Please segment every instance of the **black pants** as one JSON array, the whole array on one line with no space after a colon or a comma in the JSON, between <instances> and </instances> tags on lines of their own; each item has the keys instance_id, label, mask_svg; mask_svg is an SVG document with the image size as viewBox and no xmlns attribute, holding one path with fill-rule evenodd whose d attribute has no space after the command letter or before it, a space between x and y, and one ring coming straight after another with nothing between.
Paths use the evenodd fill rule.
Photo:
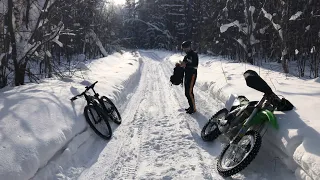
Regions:
<instances>
[{"instance_id":1,"label":"black pants","mask_svg":"<svg viewBox=\"0 0 320 180\"><path fill-rule=\"evenodd\" d=\"M187 98L189 105L190 109L196 111L195 101L194 97L193 88L195 84L197 77L197 69L191 68L186 68L185 71L185 77L184 81L185 91L185 95Z\"/></svg>"}]
</instances>

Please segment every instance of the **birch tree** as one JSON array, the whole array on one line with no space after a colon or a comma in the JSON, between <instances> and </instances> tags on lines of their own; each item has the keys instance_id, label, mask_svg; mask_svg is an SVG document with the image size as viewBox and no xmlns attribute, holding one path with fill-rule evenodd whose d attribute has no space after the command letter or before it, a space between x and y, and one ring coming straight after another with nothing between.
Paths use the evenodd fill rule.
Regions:
<instances>
[{"instance_id":1,"label":"birch tree","mask_svg":"<svg viewBox=\"0 0 320 180\"><path fill-rule=\"evenodd\" d=\"M12 49L11 58L13 62L15 75L14 79L14 83L16 86L24 84L24 80L26 71L27 64L38 48L42 46L45 43L52 40L57 36L63 28L63 24L59 23L56 25L51 27L50 32L46 32L42 31L42 28L48 21L46 17L48 12L56 0L8 0L8 28L10 36L11 47Z\"/></svg>"}]
</instances>

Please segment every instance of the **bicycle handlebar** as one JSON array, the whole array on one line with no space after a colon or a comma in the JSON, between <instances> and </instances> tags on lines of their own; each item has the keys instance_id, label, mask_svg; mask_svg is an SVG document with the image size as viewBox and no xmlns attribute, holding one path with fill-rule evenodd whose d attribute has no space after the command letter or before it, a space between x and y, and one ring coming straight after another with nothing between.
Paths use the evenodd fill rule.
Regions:
<instances>
[{"instance_id":1,"label":"bicycle handlebar","mask_svg":"<svg viewBox=\"0 0 320 180\"><path fill-rule=\"evenodd\" d=\"M71 98L70 100L73 101L77 99L77 97L80 97L84 95L88 90L93 89L96 83L98 83L98 81L96 81L96 82L90 85L91 86L86 86L86 88L85 86L86 90L82 92L82 93Z\"/></svg>"},{"instance_id":2,"label":"bicycle handlebar","mask_svg":"<svg viewBox=\"0 0 320 180\"><path fill-rule=\"evenodd\" d=\"M91 86L87 86L85 87L87 92L89 89L93 89L96 83L98 83L98 81L96 81L96 82L90 85Z\"/></svg>"}]
</instances>

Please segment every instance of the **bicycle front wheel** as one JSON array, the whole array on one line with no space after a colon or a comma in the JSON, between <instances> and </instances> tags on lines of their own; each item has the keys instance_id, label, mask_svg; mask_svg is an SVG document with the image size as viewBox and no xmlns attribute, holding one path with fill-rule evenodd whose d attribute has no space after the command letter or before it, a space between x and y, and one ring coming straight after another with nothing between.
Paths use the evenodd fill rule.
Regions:
<instances>
[{"instance_id":1,"label":"bicycle front wheel","mask_svg":"<svg viewBox=\"0 0 320 180\"><path fill-rule=\"evenodd\" d=\"M110 99L105 96L102 96L101 99L103 103L103 105L107 113L112 120L117 124L121 124L122 120L121 121L121 116L118 110L114 104Z\"/></svg>"},{"instance_id":2,"label":"bicycle front wheel","mask_svg":"<svg viewBox=\"0 0 320 180\"><path fill-rule=\"evenodd\" d=\"M111 138L112 134L112 131L109 123L107 118L102 112L101 108L91 105L86 105L84 111L85 118L90 127L92 128L94 132L102 138L107 140Z\"/></svg>"}]
</instances>

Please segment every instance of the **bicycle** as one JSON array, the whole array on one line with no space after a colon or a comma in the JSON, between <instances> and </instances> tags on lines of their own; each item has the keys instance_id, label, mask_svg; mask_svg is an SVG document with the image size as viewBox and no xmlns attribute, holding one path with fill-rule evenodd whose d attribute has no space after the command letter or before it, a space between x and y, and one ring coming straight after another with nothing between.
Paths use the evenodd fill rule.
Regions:
<instances>
[{"instance_id":1,"label":"bicycle","mask_svg":"<svg viewBox=\"0 0 320 180\"><path fill-rule=\"evenodd\" d=\"M87 101L87 105L85 106L84 111L85 118L90 127L93 129L96 134L103 138L107 140L111 138L112 134L112 132L111 127L108 120L110 119L116 123L117 124L121 124L121 116L118 110L114 104L110 99L105 96L101 96L101 98L99 98L99 94L94 90L94 86L99 82L97 80L96 82L90 85L85 87L85 91L80 94L75 96L70 99L72 102L82 96L84 96L86 101ZM100 130L97 129L97 125L101 123L102 125L102 119L106 126L107 127ZM91 88L94 93L95 94L93 96L87 93ZM93 121L92 122L89 116L90 114L93 119ZM104 131L107 130L107 132Z\"/></svg>"}]
</instances>

